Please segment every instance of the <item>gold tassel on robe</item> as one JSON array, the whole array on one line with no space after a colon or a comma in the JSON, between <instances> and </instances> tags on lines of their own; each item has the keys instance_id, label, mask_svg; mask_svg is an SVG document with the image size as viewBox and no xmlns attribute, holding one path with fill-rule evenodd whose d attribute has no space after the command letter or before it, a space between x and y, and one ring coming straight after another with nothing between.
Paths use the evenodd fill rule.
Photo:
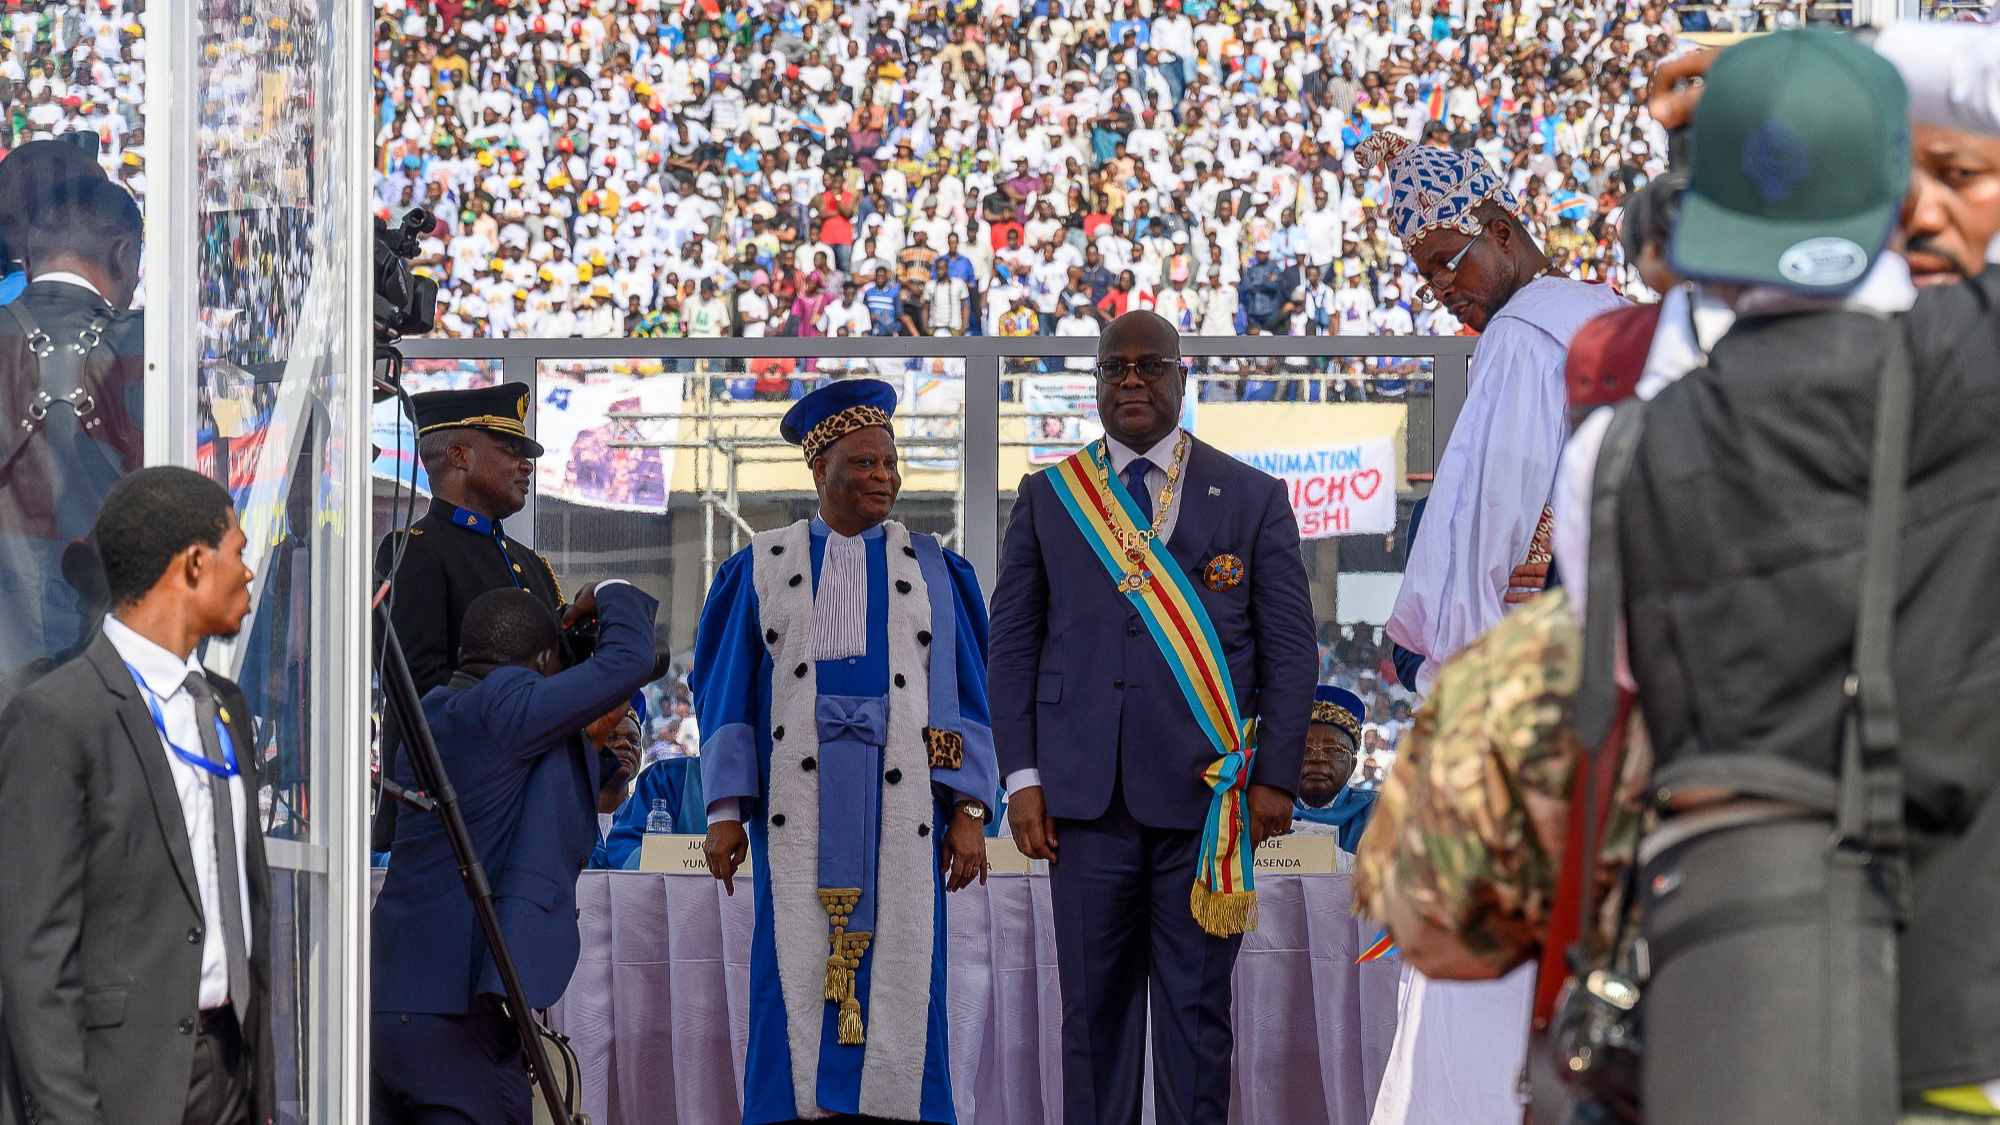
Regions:
<instances>
[{"instance_id":1,"label":"gold tassel on robe","mask_svg":"<svg viewBox=\"0 0 2000 1125\"><path fill-rule=\"evenodd\" d=\"M861 893L858 889L822 889L817 892L830 920L829 950L823 991L826 1000L840 1005L837 1026L839 1044L858 1045L864 1043L864 1030L856 990L856 974L862 957L872 938L872 932L847 932L846 927Z\"/></svg>"}]
</instances>

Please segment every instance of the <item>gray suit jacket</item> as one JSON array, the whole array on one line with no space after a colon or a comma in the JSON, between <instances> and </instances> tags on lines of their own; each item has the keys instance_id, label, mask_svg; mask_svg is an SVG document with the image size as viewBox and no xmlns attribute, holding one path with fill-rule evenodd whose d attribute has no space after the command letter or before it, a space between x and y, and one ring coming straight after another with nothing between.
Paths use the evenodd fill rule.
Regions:
<instances>
[{"instance_id":1,"label":"gray suit jacket","mask_svg":"<svg viewBox=\"0 0 2000 1125\"><path fill-rule=\"evenodd\" d=\"M203 918L182 812L163 749L146 705L117 650L101 635L81 657L56 669L17 696L0 715L0 924L0 1010L18 1074L23 1121L73 1125L177 1125L183 1118L193 1061ZM239 756L249 807L236 833L244 848L252 918L250 1015L243 1030L244 1061L255 1122L275 1120L274 1054L270 1024L270 881L255 811L258 785L254 754ZM247 705L235 684L211 675L238 747L252 747Z\"/></svg>"}]
</instances>

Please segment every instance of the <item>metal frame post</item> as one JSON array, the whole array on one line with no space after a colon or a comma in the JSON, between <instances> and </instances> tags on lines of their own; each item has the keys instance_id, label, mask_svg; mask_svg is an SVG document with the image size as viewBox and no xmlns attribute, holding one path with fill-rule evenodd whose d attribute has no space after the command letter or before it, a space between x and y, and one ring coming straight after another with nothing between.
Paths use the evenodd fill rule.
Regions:
<instances>
[{"instance_id":1,"label":"metal frame post","mask_svg":"<svg viewBox=\"0 0 2000 1125\"><path fill-rule=\"evenodd\" d=\"M998 535L997 520L999 485L997 474L999 439L999 388L1002 359L996 354L968 358L965 365L963 439L960 456L960 486L965 513L960 523L962 538L959 551L971 562L984 590L991 594L997 580Z\"/></svg>"},{"instance_id":2,"label":"metal frame post","mask_svg":"<svg viewBox=\"0 0 2000 1125\"><path fill-rule=\"evenodd\" d=\"M171 464L192 468L195 462L195 428L201 341L197 316L199 225L197 77L199 32L198 5L186 3L154 3L143 15L150 67L144 116L153 162L148 170L148 191L144 206L147 310L145 333L143 432L144 462L149 465Z\"/></svg>"},{"instance_id":3,"label":"metal frame post","mask_svg":"<svg viewBox=\"0 0 2000 1125\"><path fill-rule=\"evenodd\" d=\"M331 965L327 1017L314 1012L328 1039L325 1122L364 1125L370 1114L370 919L372 870L369 864L370 615L365 610L372 596L372 452L369 440L373 399L372 275L373 103L373 10L368 4L336 4L345 37L331 36L345 51L327 60L326 85L340 106L323 112L332 148L329 165L344 176L343 209L335 219L347 255L340 293L343 371L334 372L344 383L345 428L342 447L342 518L341 600L347 611L324 625L341 630L337 715L328 717L324 762L333 772L321 775L339 813L327 846L335 860L329 872Z\"/></svg>"}]
</instances>

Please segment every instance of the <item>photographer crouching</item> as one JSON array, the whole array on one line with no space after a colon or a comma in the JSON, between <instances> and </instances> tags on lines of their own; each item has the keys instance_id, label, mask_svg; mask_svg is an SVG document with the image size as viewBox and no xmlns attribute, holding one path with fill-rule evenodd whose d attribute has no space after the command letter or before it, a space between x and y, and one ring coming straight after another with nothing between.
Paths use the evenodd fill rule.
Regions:
<instances>
[{"instance_id":1,"label":"photographer crouching","mask_svg":"<svg viewBox=\"0 0 2000 1125\"><path fill-rule=\"evenodd\" d=\"M423 698L423 710L479 857L491 880L495 907L531 1008L545 1008L561 998L580 952L574 887L597 842L597 805L603 764L582 732L627 699L654 675L656 600L619 579L588 587L567 610L564 625L595 615L600 633L592 656L563 671L559 622L538 595L519 589L490 590L473 599L462 622L458 671ZM398 820L392 863L373 914L373 1119L378 1125L443 1121L526 1124L530 1117L530 1090L515 1024L502 1003L503 985L461 881L441 817L412 815ZM415 768L406 755L396 771L405 788L418 788Z\"/></svg>"}]
</instances>

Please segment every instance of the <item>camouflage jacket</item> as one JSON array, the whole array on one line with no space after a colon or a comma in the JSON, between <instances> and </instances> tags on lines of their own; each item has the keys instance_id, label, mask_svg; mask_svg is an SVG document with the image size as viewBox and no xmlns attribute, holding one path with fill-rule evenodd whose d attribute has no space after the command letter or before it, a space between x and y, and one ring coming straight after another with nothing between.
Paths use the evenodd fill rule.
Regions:
<instances>
[{"instance_id":1,"label":"camouflage jacket","mask_svg":"<svg viewBox=\"0 0 2000 1125\"><path fill-rule=\"evenodd\" d=\"M1388 925L1408 961L1452 964L1453 976L1497 976L1537 955L1553 901L1568 822L1571 784L1583 753L1571 712L1580 672L1581 634L1564 592L1557 589L1526 603L1444 664L1384 786L1370 831L1362 837L1355 878L1357 908ZM1629 751L1601 849L1600 933L1607 938L1617 904L1616 883L1632 855L1651 757L1636 710L1627 729Z\"/></svg>"}]
</instances>

